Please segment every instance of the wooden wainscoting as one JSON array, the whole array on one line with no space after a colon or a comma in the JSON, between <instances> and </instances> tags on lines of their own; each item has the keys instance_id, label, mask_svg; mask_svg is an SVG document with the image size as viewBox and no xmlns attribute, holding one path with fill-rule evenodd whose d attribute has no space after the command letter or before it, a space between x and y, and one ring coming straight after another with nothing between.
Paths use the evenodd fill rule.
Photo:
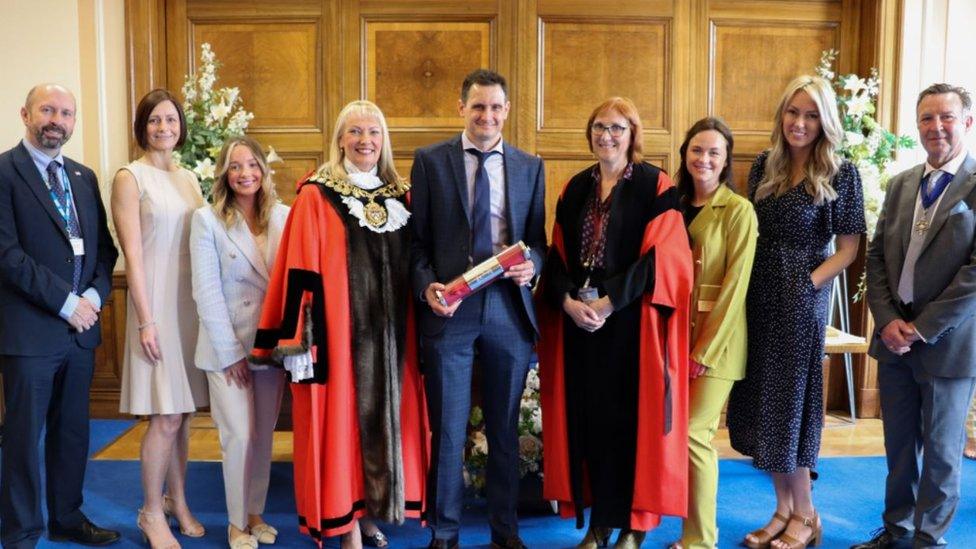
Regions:
<instances>
[{"instance_id":1,"label":"wooden wainscoting","mask_svg":"<svg viewBox=\"0 0 976 549\"><path fill-rule=\"evenodd\" d=\"M798 74L812 72L825 48L839 49L839 71L866 74L871 66L879 67L883 83L879 117L888 126L893 119L899 2L892 0L464 0L126 0L130 116L140 98L154 86L179 91L185 75L197 66L200 43L209 42L221 62L218 85L238 87L247 108L256 114L248 133L277 150L286 163L275 167L279 193L289 204L294 195L294 180L326 159L334 119L345 102L366 97L383 108L390 126L395 165L408 176L415 149L455 134L463 127L457 113L457 97L463 75L479 66L493 68L508 77L512 110L505 128L506 140L545 159L549 226L560 189L571 175L593 162L583 131L590 110L611 95L632 97L641 111L645 157L673 173L684 132L694 121L709 114L724 117L736 134L735 181L740 192L752 161L768 144L774 109L787 82ZM857 362L859 397L872 396L876 366L870 361ZM854 333L865 335L866 309L853 307ZM849 284L856 288L858 270Z\"/></svg>"}]
</instances>

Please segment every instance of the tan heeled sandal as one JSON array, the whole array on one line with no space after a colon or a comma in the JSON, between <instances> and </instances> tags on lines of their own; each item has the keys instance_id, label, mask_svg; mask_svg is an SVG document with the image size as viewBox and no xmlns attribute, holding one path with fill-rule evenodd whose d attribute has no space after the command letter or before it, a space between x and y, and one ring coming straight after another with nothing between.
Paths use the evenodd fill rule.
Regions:
<instances>
[{"instance_id":1,"label":"tan heeled sandal","mask_svg":"<svg viewBox=\"0 0 976 549\"><path fill-rule=\"evenodd\" d=\"M193 538L202 538L206 533L205 527L191 514L190 517L193 521L188 528L184 526L182 522L175 516L175 500L167 495L163 495L163 511L166 517L175 519L177 523L180 533L185 536Z\"/></svg>"},{"instance_id":2,"label":"tan heeled sandal","mask_svg":"<svg viewBox=\"0 0 976 549\"><path fill-rule=\"evenodd\" d=\"M771 542L785 530L789 522L789 518L777 512L772 516L782 522L782 527L776 531L768 531L766 527L757 529L748 534L757 540L752 542L747 537L742 540L742 545L750 549L769 549Z\"/></svg>"},{"instance_id":3,"label":"tan heeled sandal","mask_svg":"<svg viewBox=\"0 0 976 549\"><path fill-rule=\"evenodd\" d=\"M139 508L136 524L141 533L144 543L148 544L151 549L180 549L180 545L172 535L165 514L159 513L151 513ZM163 545L157 545L151 542L150 537L150 530L158 524L160 526L165 525L165 531L169 536L170 540L163 540Z\"/></svg>"},{"instance_id":4,"label":"tan heeled sandal","mask_svg":"<svg viewBox=\"0 0 976 549\"><path fill-rule=\"evenodd\" d=\"M804 540L799 540L786 533L780 535L777 540L787 545L787 549L804 549L810 546L817 547L822 541L823 530L819 515L815 512L812 517L807 517L797 514L791 515L790 520L800 522L802 525L811 529L811 534Z\"/></svg>"}]
</instances>

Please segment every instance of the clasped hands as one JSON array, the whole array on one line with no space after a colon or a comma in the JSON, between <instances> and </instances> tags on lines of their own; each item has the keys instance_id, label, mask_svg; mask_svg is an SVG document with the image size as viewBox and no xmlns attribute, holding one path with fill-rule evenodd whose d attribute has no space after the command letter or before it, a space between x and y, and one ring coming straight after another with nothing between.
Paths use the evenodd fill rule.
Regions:
<instances>
[{"instance_id":1,"label":"clasped hands","mask_svg":"<svg viewBox=\"0 0 976 549\"><path fill-rule=\"evenodd\" d=\"M881 331L880 336L882 341L888 350L898 355L902 355L910 350L910 346L921 338L913 324L900 319L895 319L888 323Z\"/></svg>"},{"instance_id":2,"label":"clasped hands","mask_svg":"<svg viewBox=\"0 0 976 549\"><path fill-rule=\"evenodd\" d=\"M586 302L576 299L574 299L567 294L564 298L563 305L564 310L579 328L589 332L593 332L600 329L613 311L613 306L608 297L605 296L598 299Z\"/></svg>"},{"instance_id":3,"label":"clasped hands","mask_svg":"<svg viewBox=\"0 0 976 549\"><path fill-rule=\"evenodd\" d=\"M442 317L452 317L462 301L458 301L449 306L444 306L438 297L438 292L443 292L446 287L443 283L435 282L428 285L424 293L424 298L435 314ZM524 286L530 284L535 274L535 267L532 260L526 260L524 262L514 265L505 271L502 276L511 280L518 286Z\"/></svg>"},{"instance_id":4,"label":"clasped hands","mask_svg":"<svg viewBox=\"0 0 976 549\"><path fill-rule=\"evenodd\" d=\"M95 305L85 297L81 297L74 311L67 321L77 332L81 333L93 327L98 320L98 316L100 312L100 308L95 307Z\"/></svg>"}]
</instances>

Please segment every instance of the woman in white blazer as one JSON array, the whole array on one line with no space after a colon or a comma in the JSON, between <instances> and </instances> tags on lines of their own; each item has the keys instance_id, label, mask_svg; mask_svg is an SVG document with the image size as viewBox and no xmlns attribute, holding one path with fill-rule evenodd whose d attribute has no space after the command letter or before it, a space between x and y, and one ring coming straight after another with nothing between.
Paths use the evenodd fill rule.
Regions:
<instances>
[{"instance_id":1,"label":"woman in white blazer","mask_svg":"<svg viewBox=\"0 0 976 549\"><path fill-rule=\"evenodd\" d=\"M266 158L257 142L248 137L237 137L226 142L217 160L218 173L213 186L213 205L197 209L193 214L190 239L193 297L197 306L200 322L195 358L196 365L207 372L212 415L218 427L223 458L223 472L228 513L228 544L235 549L256 549L259 544L275 543L277 531L262 519L269 481L273 433L278 416L285 381L284 370L250 364L246 358L253 344L262 305L281 234L289 209L277 201Z\"/></svg>"}]
</instances>

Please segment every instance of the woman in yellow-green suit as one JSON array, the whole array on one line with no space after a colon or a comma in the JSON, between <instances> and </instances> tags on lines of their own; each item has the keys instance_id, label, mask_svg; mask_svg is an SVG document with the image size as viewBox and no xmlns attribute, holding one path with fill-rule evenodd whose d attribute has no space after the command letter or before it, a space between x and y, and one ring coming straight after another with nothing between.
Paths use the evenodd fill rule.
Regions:
<instances>
[{"instance_id":1,"label":"woman in yellow-green suit","mask_svg":"<svg viewBox=\"0 0 976 549\"><path fill-rule=\"evenodd\" d=\"M717 543L716 506L718 475L718 455L711 443L734 381L744 378L747 347L745 303L757 240L757 219L751 202L730 190L733 138L728 127L718 118L705 118L695 123L687 133L680 150L681 160L677 180L685 221L689 231L695 262L695 281L692 296L691 351L689 355L690 394L689 427L689 506L680 541L673 543L672 549L713 549Z\"/></svg>"}]
</instances>

